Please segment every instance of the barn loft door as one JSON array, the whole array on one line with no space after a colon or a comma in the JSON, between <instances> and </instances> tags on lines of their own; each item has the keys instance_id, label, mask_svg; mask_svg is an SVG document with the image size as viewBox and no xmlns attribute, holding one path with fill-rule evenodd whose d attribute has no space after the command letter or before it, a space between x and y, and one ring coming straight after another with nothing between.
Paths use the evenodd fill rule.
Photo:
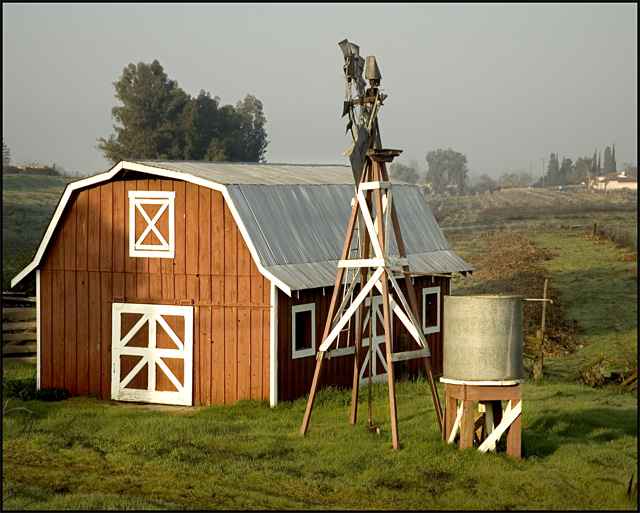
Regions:
<instances>
[{"instance_id":1,"label":"barn loft door","mask_svg":"<svg viewBox=\"0 0 640 513\"><path fill-rule=\"evenodd\" d=\"M114 303L112 309L112 391L111 396L114 400L183 405L192 405L193 341L193 306L185 306Z\"/></svg>"},{"instance_id":2,"label":"barn loft door","mask_svg":"<svg viewBox=\"0 0 640 513\"><path fill-rule=\"evenodd\" d=\"M365 354L365 358L360 370L360 380L361 384L367 384L369 375L369 356L368 345L373 344L371 349L372 361L371 370L372 382L382 381L387 379L387 369L385 343L384 322L382 303L382 296L373 296L373 309L369 308L370 302L368 296L365 301L366 314L363 326L363 337L362 344ZM372 323L370 317L371 310L374 314ZM393 318L390 318L391 326L393 326Z\"/></svg>"}]
</instances>

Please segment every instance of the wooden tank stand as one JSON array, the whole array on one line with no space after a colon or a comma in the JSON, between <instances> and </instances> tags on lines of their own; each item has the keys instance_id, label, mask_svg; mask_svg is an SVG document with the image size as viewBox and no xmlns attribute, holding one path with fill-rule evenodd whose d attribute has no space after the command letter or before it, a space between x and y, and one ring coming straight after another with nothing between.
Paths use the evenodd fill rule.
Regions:
<instances>
[{"instance_id":1,"label":"wooden tank stand","mask_svg":"<svg viewBox=\"0 0 640 513\"><path fill-rule=\"evenodd\" d=\"M466 382L440 378L445 384L445 421L444 438L448 443L453 443L459 428L460 432L460 450L473 447L475 442L479 451L495 450L496 443L505 431L507 432L507 453L511 458L520 459L521 455L521 393L520 384L523 380L488 382ZM474 415L474 402L478 402L478 419ZM502 400L508 401L506 409L502 410Z\"/></svg>"}]
</instances>

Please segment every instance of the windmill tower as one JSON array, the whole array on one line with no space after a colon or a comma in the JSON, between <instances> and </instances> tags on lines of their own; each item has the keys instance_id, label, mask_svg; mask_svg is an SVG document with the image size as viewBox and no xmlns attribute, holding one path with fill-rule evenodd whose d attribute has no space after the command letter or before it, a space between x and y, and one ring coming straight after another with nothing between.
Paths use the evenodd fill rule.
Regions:
<instances>
[{"instance_id":1,"label":"windmill tower","mask_svg":"<svg viewBox=\"0 0 640 513\"><path fill-rule=\"evenodd\" d=\"M393 362L419 358L424 362L440 429L443 429L443 416L432 372L429 347L418 322L418 308L405 249L393 199L391 186L386 167L402 151L382 148L378 119L378 112L387 96L379 90L381 75L374 56L369 56L366 60L359 55L359 47L345 39L339 43L345 62L346 95L342 116L349 115L347 131L351 131L353 141L343 154L350 158L356 188L351 213L329 310L301 431L302 436L306 435L323 363L327 353L336 342L342 329L356 316L356 332L351 415L351 423L355 425L357 414L357 400L360 377L359 364L363 350L362 339L365 301L368 295L371 310L374 287L380 292L382 301L393 448L399 448ZM415 350L394 353L391 327L392 312L403 323L415 342ZM398 255L389 254L391 236L395 238ZM369 391L369 429L380 430L371 424L371 404ZM405 279L406 297L401 288L398 279ZM368 346L370 366L372 342ZM370 82L368 87L362 75ZM368 383L371 387L371 371Z\"/></svg>"}]
</instances>

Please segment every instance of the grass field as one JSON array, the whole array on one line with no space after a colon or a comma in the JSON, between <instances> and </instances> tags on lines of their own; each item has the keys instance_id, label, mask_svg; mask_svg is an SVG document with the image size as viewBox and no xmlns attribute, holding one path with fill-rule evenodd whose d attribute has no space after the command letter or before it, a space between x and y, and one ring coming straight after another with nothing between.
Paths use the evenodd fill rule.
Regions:
<instances>
[{"instance_id":1,"label":"grass field","mask_svg":"<svg viewBox=\"0 0 640 513\"><path fill-rule=\"evenodd\" d=\"M400 451L391 449L387 386L379 384L373 387L373 422L381 426L380 436L367 431L366 387L360 392L358 424L349 425L350 392L330 389L318 393L306 438L299 435L306 399L271 407L265 402L244 401L232 406L178 407L127 404L88 398L62 399L34 391L35 365L3 364L3 509L19 510L160 509L277 509L562 510L638 510L637 498L626 494L631 477L637 481L637 389L615 394L613 383L594 388L564 379L601 349L611 356L637 365L637 261L630 250L568 231L571 224L622 215L628 222L637 223L637 213L623 202L624 212L604 208L586 214L576 210L561 217L480 221L482 211L467 226L446 216L440 222L454 249L464 256L482 253L481 231L508 228L527 234L554 257L537 263L547 271L549 280L567 304L565 315L583 327L575 336L583 347L566 357L545 357L546 379L523 383L522 460L511 460L503 452L482 454L473 449L464 451L441 441L426 380L402 381L397 387ZM475 277L455 279L453 292L463 294L484 279L478 272ZM607 375L622 370L607 362ZM20 398L9 398L29 386ZM439 384L440 398L444 399L444 388Z\"/></svg>"},{"instance_id":2,"label":"grass field","mask_svg":"<svg viewBox=\"0 0 640 513\"><path fill-rule=\"evenodd\" d=\"M3 175L2 209L3 275L3 291L9 290L11 280L31 259L67 183L76 179L65 177L30 175Z\"/></svg>"},{"instance_id":3,"label":"grass field","mask_svg":"<svg viewBox=\"0 0 640 513\"><path fill-rule=\"evenodd\" d=\"M266 402L242 402L234 406L154 409L84 398L73 398L58 402L29 401L12 403L33 412L30 418L25 410L3 415L3 505L5 509L430 509L584 509L607 510L637 509L637 500L625 496L629 480L637 471L637 397L633 394L614 395L611 390L597 390L548 378L543 384L528 383L523 386L523 460L512 460L503 453L482 454L474 450L462 451L441 441L426 381L400 382L397 389L401 451L393 451L390 442L387 388L381 383L373 389L373 420L383 428L380 437L365 429L366 411L365 392L360 393L360 421L354 426L349 425L349 391L325 390L318 394L307 437L298 436L306 401L300 400L271 409ZM15 375L29 371L13 369Z\"/></svg>"}]
</instances>

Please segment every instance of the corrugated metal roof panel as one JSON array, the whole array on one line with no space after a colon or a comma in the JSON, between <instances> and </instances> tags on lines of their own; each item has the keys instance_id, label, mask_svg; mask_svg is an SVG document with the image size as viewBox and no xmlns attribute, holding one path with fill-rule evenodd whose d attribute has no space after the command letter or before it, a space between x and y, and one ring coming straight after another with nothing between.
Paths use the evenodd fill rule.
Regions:
<instances>
[{"instance_id":1,"label":"corrugated metal roof panel","mask_svg":"<svg viewBox=\"0 0 640 513\"><path fill-rule=\"evenodd\" d=\"M334 285L337 272L337 263L343 247L354 191L353 185L229 185L227 189L249 234L264 267L294 290ZM452 251L417 187L413 186L395 185L392 190L403 239L412 270L427 273L447 273L473 271L472 267ZM399 254L393 234L390 239L389 255Z\"/></svg>"},{"instance_id":2,"label":"corrugated metal roof panel","mask_svg":"<svg viewBox=\"0 0 640 513\"><path fill-rule=\"evenodd\" d=\"M289 285L292 290L301 290L313 288L334 286L337 273L338 259L329 261L270 266L266 269L276 277ZM430 253L412 254L408 257L411 271L429 274L449 274L455 272L468 272L472 270L468 263L451 250L446 250Z\"/></svg>"},{"instance_id":3,"label":"corrugated metal roof panel","mask_svg":"<svg viewBox=\"0 0 640 513\"><path fill-rule=\"evenodd\" d=\"M354 193L354 187L350 185L339 186L333 185L303 186L297 185L263 186L234 185L226 187L249 233L264 266L324 261L338 259L344 242L350 211L350 201Z\"/></svg>"},{"instance_id":4,"label":"corrugated metal roof panel","mask_svg":"<svg viewBox=\"0 0 640 513\"><path fill-rule=\"evenodd\" d=\"M342 165L305 165L283 164L239 163L196 161L143 160L128 160L146 166L185 173L224 185L238 184L253 185L306 185L347 184L354 185L353 176L350 166Z\"/></svg>"}]
</instances>

